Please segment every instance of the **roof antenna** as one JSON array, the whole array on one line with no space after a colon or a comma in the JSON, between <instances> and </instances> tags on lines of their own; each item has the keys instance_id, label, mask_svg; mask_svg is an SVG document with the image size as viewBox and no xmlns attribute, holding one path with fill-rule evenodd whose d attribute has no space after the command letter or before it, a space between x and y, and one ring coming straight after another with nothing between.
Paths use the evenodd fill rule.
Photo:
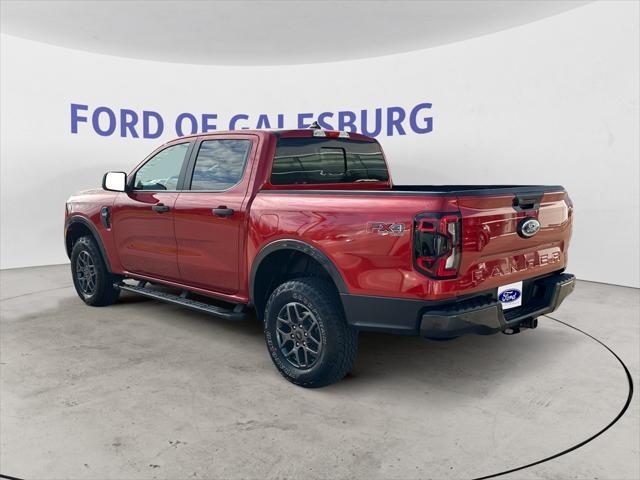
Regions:
<instances>
[{"instance_id":1,"label":"roof antenna","mask_svg":"<svg viewBox=\"0 0 640 480\"><path fill-rule=\"evenodd\" d=\"M321 128L316 120L307 128L312 129L317 129L317 130L321 129Z\"/></svg>"}]
</instances>

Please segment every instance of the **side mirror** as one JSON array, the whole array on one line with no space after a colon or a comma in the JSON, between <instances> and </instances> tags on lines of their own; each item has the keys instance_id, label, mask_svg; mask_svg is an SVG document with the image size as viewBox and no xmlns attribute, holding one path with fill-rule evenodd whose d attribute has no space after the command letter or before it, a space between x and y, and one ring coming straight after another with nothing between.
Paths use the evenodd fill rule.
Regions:
<instances>
[{"instance_id":1,"label":"side mirror","mask_svg":"<svg viewBox=\"0 0 640 480\"><path fill-rule=\"evenodd\" d=\"M126 192L126 178L127 176L125 172L108 172L103 176L102 187L104 190L120 192Z\"/></svg>"}]
</instances>

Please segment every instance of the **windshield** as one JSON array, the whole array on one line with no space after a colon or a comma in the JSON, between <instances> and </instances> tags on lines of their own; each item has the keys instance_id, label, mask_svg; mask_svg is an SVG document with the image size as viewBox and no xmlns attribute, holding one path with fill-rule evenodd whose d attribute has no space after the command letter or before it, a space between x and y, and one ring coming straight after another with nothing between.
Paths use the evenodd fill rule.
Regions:
<instances>
[{"instance_id":1,"label":"windshield","mask_svg":"<svg viewBox=\"0 0 640 480\"><path fill-rule=\"evenodd\" d=\"M341 138L307 137L303 138L279 138L272 166L271 181L272 185L295 184L313 184L388 181L389 177L381 149L378 143Z\"/></svg>"}]
</instances>

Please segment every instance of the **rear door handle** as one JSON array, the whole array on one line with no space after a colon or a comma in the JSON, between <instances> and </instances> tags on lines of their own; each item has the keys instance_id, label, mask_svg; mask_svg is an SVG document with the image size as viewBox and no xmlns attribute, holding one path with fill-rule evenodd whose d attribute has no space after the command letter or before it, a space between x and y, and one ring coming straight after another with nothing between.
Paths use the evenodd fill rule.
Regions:
<instances>
[{"instance_id":1,"label":"rear door handle","mask_svg":"<svg viewBox=\"0 0 640 480\"><path fill-rule=\"evenodd\" d=\"M233 209L228 208L225 206L221 206L219 207L211 210L214 215L221 216L229 216L233 215L234 211Z\"/></svg>"},{"instance_id":2,"label":"rear door handle","mask_svg":"<svg viewBox=\"0 0 640 480\"><path fill-rule=\"evenodd\" d=\"M159 203L157 204L152 206L152 209L157 212L159 213L168 212L170 209L170 207L163 204L163 203Z\"/></svg>"}]
</instances>

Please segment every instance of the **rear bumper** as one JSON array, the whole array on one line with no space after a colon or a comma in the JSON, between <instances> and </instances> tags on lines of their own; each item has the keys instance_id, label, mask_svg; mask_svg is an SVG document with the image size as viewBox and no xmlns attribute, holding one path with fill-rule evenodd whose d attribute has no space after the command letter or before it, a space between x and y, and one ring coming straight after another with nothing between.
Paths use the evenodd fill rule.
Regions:
<instances>
[{"instance_id":1,"label":"rear bumper","mask_svg":"<svg viewBox=\"0 0 640 480\"><path fill-rule=\"evenodd\" d=\"M503 311L495 291L487 292L451 302L429 302L394 298L357 296L345 294L341 295L348 323L359 329L421 336L440 339L451 338L467 333L488 334L499 332L509 327L516 326L524 320L553 312L573 290L575 285L575 276L562 273L530 280L525 287L528 293L523 306Z\"/></svg>"},{"instance_id":2,"label":"rear bumper","mask_svg":"<svg viewBox=\"0 0 640 480\"><path fill-rule=\"evenodd\" d=\"M476 305L470 305L456 306L452 308L425 312L421 318L420 335L431 338L448 338L468 333L489 334L501 331L510 326L516 326L524 320L553 312L573 290L575 286L575 276L567 274L560 274L540 280L536 285L540 290L539 296L531 298L524 306L509 310L504 312L500 303L494 300Z\"/></svg>"}]
</instances>

